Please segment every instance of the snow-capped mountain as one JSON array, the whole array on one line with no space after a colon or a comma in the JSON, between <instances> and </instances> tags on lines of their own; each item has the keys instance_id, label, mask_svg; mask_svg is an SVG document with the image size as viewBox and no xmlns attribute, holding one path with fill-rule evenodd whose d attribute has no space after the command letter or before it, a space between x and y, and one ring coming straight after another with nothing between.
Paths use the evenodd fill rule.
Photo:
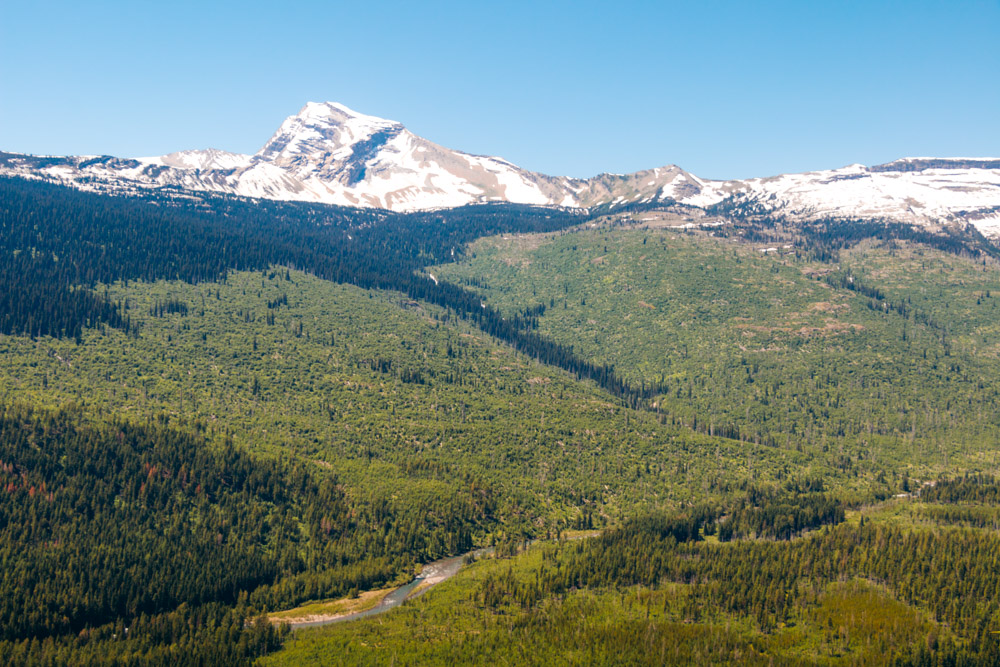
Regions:
<instances>
[{"instance_id":1,"label":"snow-capped mountain","mask_svg":"<svg viewBox=\"0 0 1000 667\"><path fill-rule=\"evenodd\" d=\"M128 159L105 156L47 157L0 153L0 172L55 180L84 188L106 190L168 186L282 200L296 200L407 211L498 201L569 207L646 202L674 202L702 208L730 199L795 219L823 217L876 217L918 224L970 222L989 235L1000 235L1000 159L956 159L910 158L872 167L853 165L839 169L736 181L706 181L674 165L625 175L604 174L588 179L554 177L524 170L501 158L473 155L449 149L412 134L401 123L355 112L339 103L307 103L296 115L289 117L255 155L242 155L214 149L183 151L157 157Z\"/></svg>"},{"instance_id":2,"label":"snow-capped mountain","mask_svg":"<svg viewBox=\"0 0 1000 667\"><path fill-rule=\"evenodd\" d=\"M965 222L971 223L986 234L996 236L1000 231L1000 159L948 158L906 158L870 167L855 164L838 169L714 184L718 191L739 200L755 203L765 210L779 213L793 219L810 219L822 217L881 218L920 225Z\"/></svg>"},{"instance_id":3,"label":"snow-capped mountain","mask_svg":"<svg viewBox=\"0 0 1000 667\"><path fill-rule=\"evenodd\" d=\"M57 179L84 187L100 188L108 185L148 187L173 186L194 190L209 190L254 197L307 201L408 211L494 201L577 207L617 200L634 200L642 193L664 187L673 192L693 178L675 166L626 176L603 175L592 179L556 178L524 170L501 158L473 155L448 149L413 134L398 122L360 114L338 103L308 103L296 115L289 117L255 155L241 155L213 149L183 151L157 157L127 159L99 156L55 158L0 154L0 173L22 173Z\"/></svg>"}]
</instances>

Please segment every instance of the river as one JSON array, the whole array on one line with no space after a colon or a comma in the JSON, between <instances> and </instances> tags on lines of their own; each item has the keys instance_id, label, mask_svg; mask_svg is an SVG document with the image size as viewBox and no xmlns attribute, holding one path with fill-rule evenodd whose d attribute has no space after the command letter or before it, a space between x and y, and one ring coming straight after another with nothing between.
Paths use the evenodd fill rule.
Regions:
<instances>
[{"instance_id":1,"label":"river","mask_svg":"<svg viewBox=\"0 0 1000 667\"><path fill-rule=\"evenodd\" d=\"M321 626L355 620L384 613L398 606L408 599L418 597L435 585L452 577L461 569L465 558L471 555L477 558L493 552L492 546L475 550L465 554L446 558L424 565L420 574L410 582L392 591L373 607L365 610L318 620L294 622L289 623L291 630ZM413 594L413 592L426 582L427 586Z\"/></svg>"}]
</instances>

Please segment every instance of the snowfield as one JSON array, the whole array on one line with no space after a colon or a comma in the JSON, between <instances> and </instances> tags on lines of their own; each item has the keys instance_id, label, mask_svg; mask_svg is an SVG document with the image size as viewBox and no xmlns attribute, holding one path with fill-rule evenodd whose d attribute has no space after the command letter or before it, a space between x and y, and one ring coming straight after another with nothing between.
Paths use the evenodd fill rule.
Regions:
<instances>
[{"instance_id":1,"label":"snowfield","mask_svg":"<svg viewBox=\"0 0 1000 667\"><path fill-rule=\"evenodd\" d=\"M872 167L856 164L837 169L733 181L706 181L674 165L628 174L602 174L589 179L554 177L524 170L501 158L473 155L445 148L413 134L398 122L356 112L339 103L309 103L288 119L254 156L213 149L180 151L161 156L130 159L105 156L45 157L0 153L0 173L46 179L90 190L113 190L170 186L271 199L305 201L406 211L443 208L493 201L568 207L589 207L608 203L673 202L704 208L731 198L790 218L849 217L881 218L914 224L971 223L987 236L1000 236L1000 158L907 158Z\"/></svg>"}]
</instances>

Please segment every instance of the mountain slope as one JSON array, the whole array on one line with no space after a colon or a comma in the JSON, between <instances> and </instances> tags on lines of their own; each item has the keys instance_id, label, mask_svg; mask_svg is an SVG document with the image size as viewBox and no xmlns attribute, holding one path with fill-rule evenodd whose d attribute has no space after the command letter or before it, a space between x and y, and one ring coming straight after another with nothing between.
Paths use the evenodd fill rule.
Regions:
<instances>
[{"instance_id":1,"label":"mountain slope","mask_svg":"<svg viewBox=\"0 0 1000 667\"><path fill-rule=\"evenodd\" d=\"M907 158L876 166L852 165L838 169L747 180L724 185L738 199L753 202L765 208L794 218L841 217L885 218L916 224L944 223L954 221L969 221L982 231L994 235L1000 230L1000 159L961 159Z\"/></svg>"},{"instance_id":2,"label":"mountain slope","mask_svg":"<svg viewBox=\"0 0 1000 667\"><path fill-rule=\"evenodd\" d=\"M307 103L297 114L289 117L255 155L241 155L213 149L181 151L158 157L124 159L107 156L43 157L0 153L0 173L50 179L84 188L114 191L168 186L262 198L314 202L407 211L442 208L495 201L566 207L659 202L705 207L727 201L793 219L813 219L821 217L876 217L914 224L972 223L989 236L1000 233L1000 159L909 158L871 167L852 165L840 169L731 181L706 181L674 165L624 175L603 174L587 179L550 176L522 169L501 158L474 155L449 149L415 135L398 122L358 113L339 103Z\"/></svg>"}]
</instances>

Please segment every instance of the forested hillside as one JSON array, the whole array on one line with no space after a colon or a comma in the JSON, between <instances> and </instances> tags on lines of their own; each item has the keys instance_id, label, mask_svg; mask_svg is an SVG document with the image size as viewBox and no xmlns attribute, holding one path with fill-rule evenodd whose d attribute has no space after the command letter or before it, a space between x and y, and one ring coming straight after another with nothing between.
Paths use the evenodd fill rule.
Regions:
<instances>
[{"instance_id":1,"label":"forested hillside","mask_svg":"<svg viewBox=\"0 0 1000 667\"><path fill-rule=\"evenodd\" d=\"M301 660L314 650L352 662L482 660L495 653L512 662L559 656L558 636L571 633L581 641L577 662L634 656L638 662L825 657L980 660L995 649L981 638L996 614L988 595L998 584L990 568L971 559L994 549L998 379L995 305L1000 273L984 239L970 235L923 236L881 224L796 230L730 210L731 222L706 232L638 226L647 210L576 212L497 204L414 215L163 191L139 197L102 196L4 178L0 182L0 430L0 661L12 663L243 664L286 645L278 660ZM496 554L373 625L297 632L294 643L260 614L400 585L423 563L486 546ZM863 603L900 622L843 620ZM971 574L961 592L943 582L947 562ZM578 543L556 541L581 529L604 534ZM358 636L390 653L358 653ZM861 651L839 626L870 638ZM911 554L938 553L929 571ZM531 540L542 541L526 554L504 561ZM960 593L971 601L959 609L948 601Z\"/></svg>"},{"instance_id":2,"label":"forested hillside","mask_svg":"<svg viewBox=\"0 0 1000 667\"><path fill-rule=\"evenodd\" d=\"M512 559L483 559L431 594L386 617L298 634L261 664L301 664L320 659L330 664L495 664L498 656L520 664L792 664L987 665L1000 660L1000 642L997 638L997 555L1000 551L996 530L959 527L947 520L913 519L925 503L898 499L855 513L851 520L792 540L747 539L721 544L711 535L712 513L697 510L645 518L606 532L598 539L541 544ZM758 507L763 515L781 516L770 500Z\"/></svg>"},{"instance_id":3,"label":"forested hillside","mask_svg":"<svg viewBox=\"0 0 1000 667\"><path fill-rule=\"evenodd\" d=\"M928 462L946 467L958 457L973 465L994 465L991 443L997 441L1000 364L993 352L1000 268L990 256L951 253L908 241L864 239L825 262L789 243L778 247L665 229L597 229L566 235L524 235L484 239L473 245L466 261L435 267L436 274L477 289L488 303L513 314L529 303L538 306L537 331L565 345L593 363L612 366L630 383L655 387L661 409L699 431L808 451L835 452L905 464Z\"/></svg>"}]
</instances>

